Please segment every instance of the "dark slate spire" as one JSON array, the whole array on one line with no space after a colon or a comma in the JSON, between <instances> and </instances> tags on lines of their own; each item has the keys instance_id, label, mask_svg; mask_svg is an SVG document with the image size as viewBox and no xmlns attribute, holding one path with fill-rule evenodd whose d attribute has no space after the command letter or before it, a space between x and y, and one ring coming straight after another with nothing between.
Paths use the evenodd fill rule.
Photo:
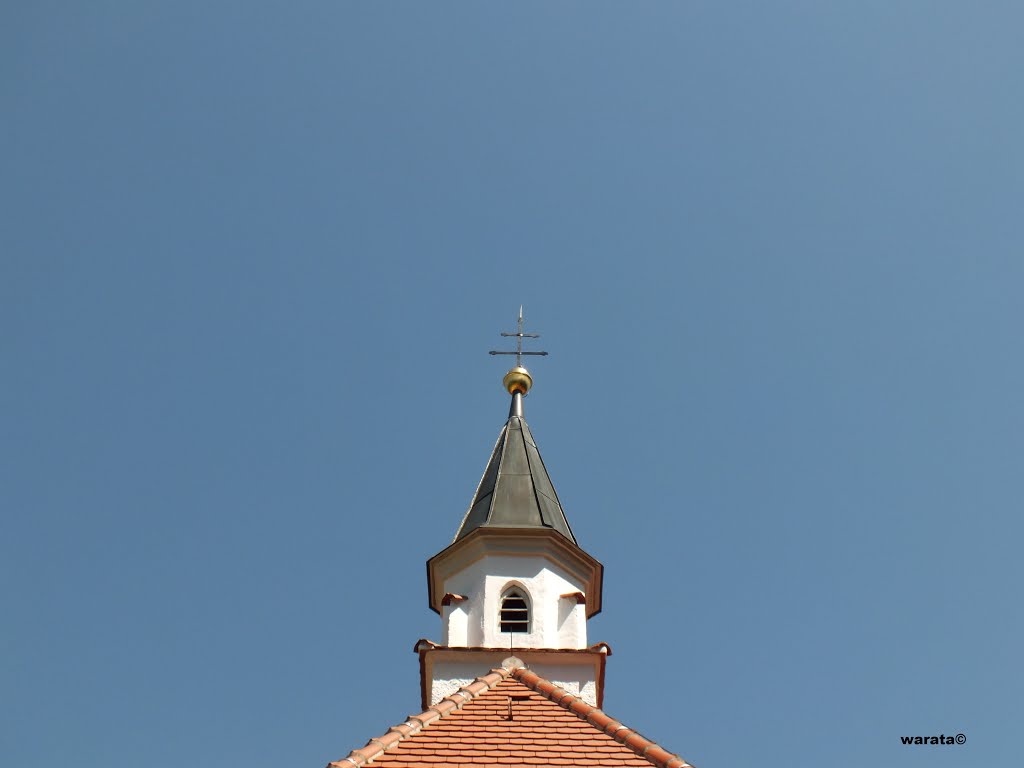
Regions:
<instances>
[{"instance_id":1,"label":"dark slate spire","mask_svg":"<svg viewBox=\"0 0 1024 768\"><path fill-rule=\"evenodd\" d=\"M517 366L505 378L505 384L513 395L508 420L501 432L471 504L455 537L456 542L478 527L511 528L546 528L556 530L576 545L575 540L532 435L523 415L523 396L532 382L526 370Z\"/></svg>"}]
</instances>

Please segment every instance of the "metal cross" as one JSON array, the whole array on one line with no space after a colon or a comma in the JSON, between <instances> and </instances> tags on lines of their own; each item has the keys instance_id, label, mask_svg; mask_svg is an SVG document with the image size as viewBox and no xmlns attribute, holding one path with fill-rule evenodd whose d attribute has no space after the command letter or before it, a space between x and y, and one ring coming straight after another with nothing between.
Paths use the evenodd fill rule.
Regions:
<instances>
[{"instance_id":1,"label":"metal cross","mask_svg":"<svg viewBox=\"0 0 1024 768\"><path fill-rule=\"evenodd\" d=\"M501 337L512 337L516 338L516 349L514 352L510 351L500 351L490 350L489 355L516 355L516 366L521 366L521 358L523 355L546 356L549 354L545 351L523 351L522 346L522 342L524 338L539 338L541 334L523 333L523 308L521 304L518 319L517 332L513 333L505 332L501 332Z\"/></svg>"}]
</instances>

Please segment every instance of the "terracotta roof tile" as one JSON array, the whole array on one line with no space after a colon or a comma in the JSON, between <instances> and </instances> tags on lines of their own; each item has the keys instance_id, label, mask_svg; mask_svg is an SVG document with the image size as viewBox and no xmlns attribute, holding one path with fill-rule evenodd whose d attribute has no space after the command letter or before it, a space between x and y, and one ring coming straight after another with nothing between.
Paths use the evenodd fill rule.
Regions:
<instances>
[{"instance_id":1,"label":"terracotta roof tile","mask_svg":"<svg viewBox=\"0 0 1024 768\"><path fill-rule=\"evenodd\" d=\"M361 768L371 763L377 768L479 768L483 766L601 766L605 768L690 768L688 763L608 715L523 667L511 670L495 669L418 715L414 715L341 760L329 764L328 768Z\"/></svg>"}]
</instances>

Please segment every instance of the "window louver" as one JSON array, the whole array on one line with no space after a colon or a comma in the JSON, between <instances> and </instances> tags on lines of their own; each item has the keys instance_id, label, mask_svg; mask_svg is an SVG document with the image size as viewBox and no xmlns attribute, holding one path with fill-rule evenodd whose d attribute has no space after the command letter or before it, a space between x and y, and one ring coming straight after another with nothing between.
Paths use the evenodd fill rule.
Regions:
<instances>
[{"instance_id":1,"label":"window louver","mask_svg":"<svg viewBox=\"0 0 1024 768\"><path fill-rule=\"evenodd\" d=\"M529 633L529 609L525 597L517 590L510 590L502 599L500 611L500 631L512 633Z\"/></svg>"}]
</instances>

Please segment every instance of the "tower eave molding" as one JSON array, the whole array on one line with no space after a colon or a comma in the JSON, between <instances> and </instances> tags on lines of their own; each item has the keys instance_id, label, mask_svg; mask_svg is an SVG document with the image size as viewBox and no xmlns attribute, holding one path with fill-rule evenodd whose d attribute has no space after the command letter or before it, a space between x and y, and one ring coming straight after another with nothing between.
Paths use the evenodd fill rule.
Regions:
<instances>
[{"instance_id":1,"label":"tower eave molding","mask_svg":"<svg viewBox=\"0 0 1024 768\"><path fill-rule=\"evenodd\" d=\"M482 558L490 556L543 557L557 567L566 571L586 586L585 597L587 619L594 616L602 610L603 565L560 533L550 529L481 527L472 531L427 561L428 595L431 609L440 614L445 593L444 584L453 576Z\"/></svg>"}]
</instances>

